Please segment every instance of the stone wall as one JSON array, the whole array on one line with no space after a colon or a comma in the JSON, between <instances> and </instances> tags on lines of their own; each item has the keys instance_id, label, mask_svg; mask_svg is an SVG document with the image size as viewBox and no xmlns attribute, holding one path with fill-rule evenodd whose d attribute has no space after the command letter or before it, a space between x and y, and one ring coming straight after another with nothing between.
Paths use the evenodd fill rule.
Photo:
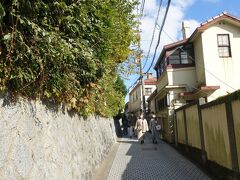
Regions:
<instances>
[{"instance_id":1,"label":"stone wall","mask_svg":"<svg viewBox=\"0 0 240 180\"><path fill-rule=\"evenodd\" d=\"M70 116L65 110L59 109L49 109L40 102L29 101L23 100L15 104L5 104L3 97L0 100L0 180L34 179L39 180L45 179L54 180L91 179L94 168L98 167L109 151L115 140L115 134L113 119L105 119L97 117L92 117L85 120L76 115Z\"/></svg>"}]
</instances>

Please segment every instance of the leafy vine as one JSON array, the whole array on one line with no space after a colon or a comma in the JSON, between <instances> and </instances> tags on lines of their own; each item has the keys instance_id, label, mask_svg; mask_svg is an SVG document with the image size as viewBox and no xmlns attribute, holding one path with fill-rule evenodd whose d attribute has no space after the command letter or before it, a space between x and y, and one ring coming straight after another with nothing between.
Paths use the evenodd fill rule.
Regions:
<instances>
[{"instance_id":1,"label":"leafy vine","mask_svg":"<svg viewBox=\"0 0 240 180\"><path fill-rule=\"evenodd\" d=\"M124 98L126 91L123 81L119 79L118 70L119 64L124 62L135 51L132 47L139 41L136 30L136 18L133 11L137 1L119 0L90 0L86 1L72 0L38 0L34 1L28 0L2 0L0 6L0 91L35 99L42 99L52 101L56 103L63 103L67 104L69 110L73 110L84 116L95 113L105 116L111 116L116 113L124 104Z\"/></svg>"}]
</instances>

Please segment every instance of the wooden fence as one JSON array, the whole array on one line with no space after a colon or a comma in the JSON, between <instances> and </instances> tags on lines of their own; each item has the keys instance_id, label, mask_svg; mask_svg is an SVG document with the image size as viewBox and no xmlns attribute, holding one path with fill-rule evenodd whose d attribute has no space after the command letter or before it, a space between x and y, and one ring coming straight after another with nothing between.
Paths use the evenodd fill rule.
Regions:
<instances>
[{"instance_id":1,"label":"wooden fence","mask_svg":"<svg viewBox=\"0 0 240 180\"><path fill-rule=\"evenodd\" d=\"M234 179L240 179L239 163L240 161L240 103L239 92L200 106L198 102L189 104L180 108L175 111L175 139L177 147L183 150L197 160L201 161L201 163L213 173L217 174L219 178L227 178L231 177Z\"/></svg>"}]
</instances>

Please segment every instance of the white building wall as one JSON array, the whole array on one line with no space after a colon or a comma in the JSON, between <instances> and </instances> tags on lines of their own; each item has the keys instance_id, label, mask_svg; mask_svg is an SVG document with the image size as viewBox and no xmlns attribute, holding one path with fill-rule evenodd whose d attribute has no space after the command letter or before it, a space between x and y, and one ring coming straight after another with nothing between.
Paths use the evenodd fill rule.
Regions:
<instances>
[{"instance_id":1,"label":"white building wall","mask_svg":"<svg viewBox=\"0 0 240 180\"><path fill-rule=\"evenodd\" d=\"M193 44L194 48L194 54L195 58L194 56L196 71L196 79L197 79L196 81L198 85L199 86L203 84L205 84L206 81L205 76L204 64L203 51L202 39L200 35L198 38L196 38Z\"/></svg>"},{"instance_id":2,"label":"white building wall","mask_svg":"<svg viewBox=\"0 0 240 180\"><path fill-rule=\"evenodd\" d=\"M141 90L141 86L137 85L139 86L130 93L132 94L129 94L129 112L134 112L139 109L140 109L141 104L142 100ZM137 97L136 95L137 93Z\"/></svg>"},{"instance_id":3,"label":"white building wall","mask_svg":"<svg viewBox=\"0 0 240 180\"><path fill-rule=\"evenodd\" d=\"M165 71L161 76L157 83L157 92L159 92L163 89L164 89L167 84L168 86L168 80L167 71Z\"/></svg>"},{"instance_id":4,"label":"white building wall","mask_svg":"<svg viewBox=\"0 0 240 180\"><path fill-rule=\"evenodd\" d=\"M130 95L129 96L129 112L135 112L141 110L139 109L143 109L142 98L142 86L140 85L138 85L138 87L132 91ZM156 85L144 85L144 88L152 88L152 92L156 89ZM146 95L145 98L146 106L147 108L147 100L150 95ZM136 93L138 94L137 99L136 98ZM131 100L133 100L133 96L135 96L134 101Z\"/></svg>"},{"instance_id":5,"label":"white building wall","mask_svg":"<svg viewBox=\"0 0 240 180\"><path fill-rule=\"evenodd\" d=\"M188 67L186 68L173 69L169 69L167 70L168 76L168 86L177 86L186 85L187 89L187 91L191 91L195 89L196 87L196 71L195 67Z\"/></svg>"},{"instance_id":6,"label":"white building wall","mask_svg":"<svg viewBox=\"0 0 240 180\"><path fill-rule=\"evenodd\" d=\"M150 111L155 113L156 112L155 105L155 99L152 99L149 103L149 105L148 105L150 109Z\"/></svg>"},{"instance_id":7,"label":"white building wall","mask_svg":"<svg viewBox=\"0 0 240 180\"><path fill-rule=\"evenodd\" d=\"M239 51L240 43L240 29L226 22L225 24L219 23L213 26L208 28L202 35L203 46L204 58L205 67L206 83L207 86L212 86L219 85L220 89L216 91L209 97L209 101L217 98L217 97L225 95L234 91L240 88L240 82L238 78L239 74L240 60L240 49ZM226 58L219 58L218 52L217 39L217 34L229 34L231 49L232 57Z\"/></svg>"},{"instance_id":8,"label":"white building wall","mask_svg":"<svg viewBox=\"0 0 240 180\"><path fill-rule=\"evenodd\" d=\"M192 91L196 88L197 83L196 82L196 71L195 67L185 67L187 68L171 69L167 69L166 73L163 74L157 85L157 93L162 92L156 97L156 101L157 100L163 99L167 92L168 94L170 106L169 108L174 108L179 107L183 105L183 103L179 98L179 93L187 91L191 92ZM166 89L166 86L171 87L172 85L172 89ZM186 89L183 87L186 86Z\"/></svg>"},{"instance_id":9,"label":"white building wall","mask_svg":"<svg viewBox=\"0 0 240 180\"><path fill-rule=\"evenodd\" d=\"M152 94L156 88L156 85L145 85L144 89L145 88L151 88L152 90ZM147 100L148 99L150 95L146 95L145 93L145 100Z\"/></svg>"}]
</instances>

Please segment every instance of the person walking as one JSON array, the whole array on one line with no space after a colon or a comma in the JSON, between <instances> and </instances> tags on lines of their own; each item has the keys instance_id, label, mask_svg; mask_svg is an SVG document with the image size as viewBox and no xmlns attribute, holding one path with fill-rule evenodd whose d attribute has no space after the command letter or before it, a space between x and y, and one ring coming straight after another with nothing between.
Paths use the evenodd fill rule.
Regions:
<instances>
[{"instance_id":1,"label":"person walking","mask_svg":"<svg viewBox=\"0 0 240 180\"><path fill-rule=\"evenodd\" d=\"M125 113L122 115L122 121L123 131L123 135L127 135L128 133L128 126L129 122L128 124L128 119Z\"/></svg>"},{"instance_id":2,"label":"person walking","mask_svg":"<svg viewBox=\"0 0 240 180\"><path fill-rule=\"evenodd\" d=\"M129 124L128 131L129 138L132 138L134 134L134 128L136 123L136 119L133 114L134 113L130 113L129 115L128 113L128 120Z\"/></svg>"},{"instance_id":3,"label":"person walking","mask_svg":"<svg viewBox=\"0 0 240 180\"><path fill-rule=\"evenodd\" d=\"M152 136L152 142L155 144L157 144L157 140L159 135L159 131L161 130L161 126L158 122L156 118L156 116L152 111L152 117L150 121L150 128Z\"/></svg>"},{"instance_id":4,"label":"person walking","mask_svg":"<svg viewBox=\"0 0 240 180\"><path fill-rule=\"evenodd\" d=\"M134 129L136 130L138 139L141 144L145 143L144 142L144 137L145 133L149 130L147 121L144 117L143 114L140 114L140 115L137 121L136 122L135 127Z\"/></svg>"}]
</instances>

